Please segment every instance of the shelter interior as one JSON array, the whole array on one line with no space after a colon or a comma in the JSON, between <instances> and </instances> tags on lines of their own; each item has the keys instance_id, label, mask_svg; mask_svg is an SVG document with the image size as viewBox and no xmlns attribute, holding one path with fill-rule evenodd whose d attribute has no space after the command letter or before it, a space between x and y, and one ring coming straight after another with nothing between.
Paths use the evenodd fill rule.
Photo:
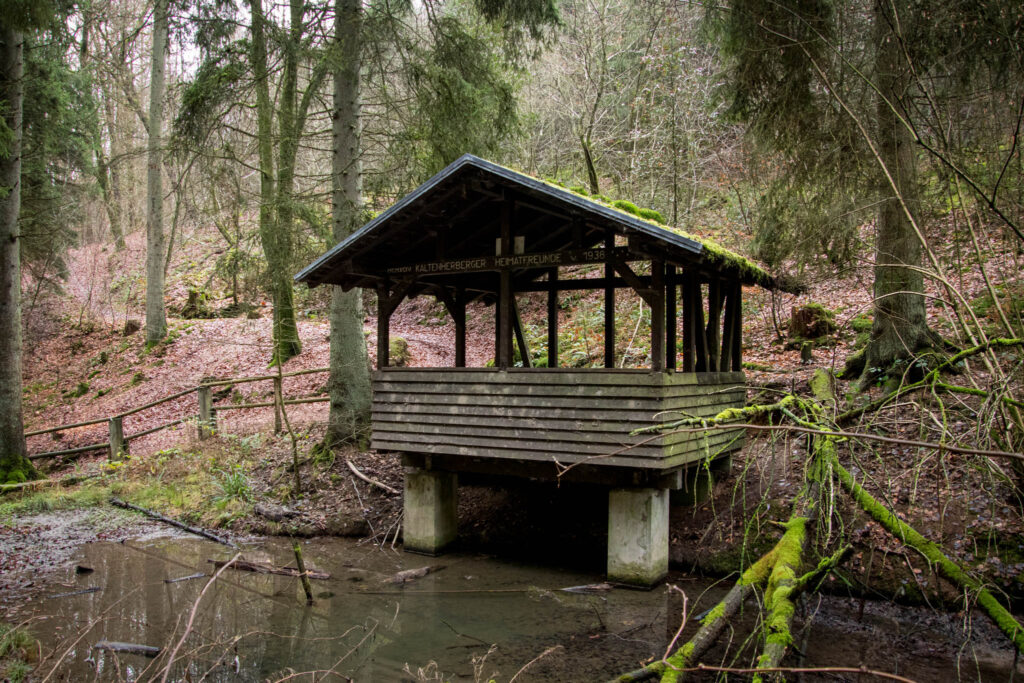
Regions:
<instances>
[{"instance_id":1,"label":"shelter interior","mask_svg":"<svg viewBox=\"0 0 1024 683\"><path fill-rule=\"evenodd\" d=\"M681 415L709 416L744 402L741 348L742 285L776 286L768 274L744 258L631 213L466 154L295 276L299 282L370 288L378 293L377 369L373 377L372 447L402 453L406 463L405 548L435 554L455 538L454 502L458 472L558 478L609 485L609 577L627 584L652 585L667 572L668 491L707 486L707 461L727 467L729 454L742 445L742 431L631 436L632 431ZM403 299L430 294L443 302L455 325L454 368L394 368L389 364L389 318ZM604 368L566 368L559 358L559 295L571 290L601 290L604 301ZM650 309L650 367L623 370L616 367L615 298L622 288L632 288ZM466 306L475 300L495 305L494 368L466 368ZM515 295L542 291L547 297L546 366L533 368Z\"/></svg>"}]
</instances>

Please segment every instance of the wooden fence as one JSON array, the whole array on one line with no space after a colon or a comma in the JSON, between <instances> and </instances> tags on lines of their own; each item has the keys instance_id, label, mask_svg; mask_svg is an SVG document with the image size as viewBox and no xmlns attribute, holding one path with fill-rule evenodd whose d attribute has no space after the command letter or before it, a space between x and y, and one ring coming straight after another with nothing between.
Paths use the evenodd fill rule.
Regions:
<instances>
[{"instance_id":1,"label":"wooden fence","mask_svg":"<svg viewBox=\"0 0 1024 683\"><path fill-rule=\"evenodd\" d=\"M330 401L329 396L319 396L289 399L284 398L282 378L328 372L330 368L314 368L279 374L223 379L205 383L112 416L26 432L25 437L54 433L81 427L107 423L109 430L109 441L62 450L33 454L27 457L32 460L75 455L108 448L110 460L115 460L128 451L128 442L193 420L197 422L199 439L206 439L216 431L216 414L221 411L274 407L275 432L282 431L282 406ZM193 393L197 394L198 414L185 416L130 435L124 435L123 419L127 417ZM214 405L212 389L216 387L249 383L272 380L274 400L265 402Z\"/></svg>"}]
</instances>

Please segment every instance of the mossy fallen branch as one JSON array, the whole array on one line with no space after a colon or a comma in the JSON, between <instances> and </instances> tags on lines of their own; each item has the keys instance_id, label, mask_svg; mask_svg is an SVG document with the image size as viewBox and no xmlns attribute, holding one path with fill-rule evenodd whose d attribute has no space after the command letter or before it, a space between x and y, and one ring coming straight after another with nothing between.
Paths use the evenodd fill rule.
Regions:
<instances>
[{"instance_id":1,"label":"mossy fallen branch","mask_svg":"<svg viewBox=\"0 0 1024 683\"><path fill-rule=\"evenodd\" d=\"M786 531L777 546L776 558L769 577L765 600L766 615L765 620L765 646L757 661L757 669L769 669L777 667L792 641L791 624L795 609L795 599L799 592L798 573L803 562L803 554L806 541L807 517L794 516L786 523ZM755 675L754 681L762 681L761 675Z\"/></svg>"},{"instance_id":2,"label":"mossy fallen branch","mask_svg":"<svg viewBox=\"0 0 1024 683\"><path fill-rule=\"evenodd\" d=\"M1020 653L1024 655L1024 628L982 583L970 575L945 555L939 545L928 539L900 519L856 482L851 474L835 460L833 466L843 487L868 514L903 543L915 549L946 578L961 588L974 593L978 603L1014 644Z\"/></svg>"},{"instance_id":3,"label":"mossy fallen branch","mask_svg":"<svg viewBox=\"0 0 1024 683\"><path fill-rule=\"evenodd\" d=\"M624 674L616 678L613 683L634 683L653 680L660 677L662 681L678 682L681 670L690 666L700 658L717 639L727 625L729 619L735 614L757 586L763 584L768 579L776 554L777 545L744 571L725 597L710 610L705 615L700 628L689 641L680 647L666 659L654 662L641 669Z\"/></svg>"}]
</instances>

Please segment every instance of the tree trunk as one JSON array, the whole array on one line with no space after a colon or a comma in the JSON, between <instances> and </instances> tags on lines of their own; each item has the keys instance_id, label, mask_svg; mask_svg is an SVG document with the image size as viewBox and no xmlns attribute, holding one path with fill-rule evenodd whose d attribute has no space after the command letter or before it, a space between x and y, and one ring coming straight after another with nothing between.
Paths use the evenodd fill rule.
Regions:
<instances>
[{"instance_id":1,"label":"tree trunk","mask_svg":"<svg viewBox=\"0 0 1024 683\"><path fill-rule=\"evenodd\" d=\"M876 257L874 287L875 313L871 339L867 349L865 380L870 381L873 373L890 367L896 360L910 358L916 351L930 343L931 335L927 326L923 277L921 271L922 245L904 209L904 204L912 213L917 211L919 191L916 173L916 158L910 131L902 124L897 113L908 94L910 71L903 57L898 39L891 29L893 23L886 13L888 3L876 0L874 14L876 37L877 133L879 156L896 182L898 195L884 178L880 178L881 195L876 230Z\"/></svg>"},{"instance_id":2,"label":"tree trunk","mask_svg":"<svg viewBox=\"0 0 1024 683\"><path fill-rule=\"evenodd\" d=\"M19 224L23 85L23 33L15 30L5 21L0 26L0 100L7 105L2 108L6 128L11 131L6 150L0 148L0 186L4 191L0 198L0 483L19 483L38 476L26 455L22 415L20 256Z\"/></svg>"},{"instance_id":3,"label":"tree trunk","mask_svg":"<svg viewBox=\"0 0 1024 683\"><path fill-rule=\"evenodd\" d=\"M149 115L149 130L147 156L147 224L146 339L148 344L159 342L166 336L166 321L164 303L164 256L162 170L162 137L163 103L165 91L165 59L168 31L168 0L156 0L154 16Z\"/></svg>"},{"instance_id":4,"label":"tree trunk","mask_svg":"<svg viewBox=\"0 0 1024 683\"><path fill-rule=\"evenodd\" d=\"M335 39L337 43L337 66L334 73L333 116L332 198L333 209L332 226L334 241L340 242L351 234L361 221L362 205L360 94L360 58L361 4L359 0L335 0ZM372 400L365 337L363 333L363 316L361 292L355 289L345 292L335 284L332 293L330 316L330 410L327 443L336 443L352 436L368 419Z\"/></svg>"},{"instance_id":5,"label":"tree trunk","mask_svg":"<svg viewBox=\"0 0 1024 683\"><path fill-rule=\"evenodd\" d=\"M299 133L295 106L297 79L297 65L303 6L298 0L293 0L290 8L291 24L289 39L285 41L284 72L280 95L278 174L275 182L273 152L273 106L270 96L265 21L261 0L250 0L251 20L251 63L256 83L257 101L257 140L261 181L260 188L259 230L264 254L267 260L273 306L273 363L282 364L302 351L295 316L291 273L293 213L291 202L294 180L294 165Z\"/></svg>"}]
</instances>

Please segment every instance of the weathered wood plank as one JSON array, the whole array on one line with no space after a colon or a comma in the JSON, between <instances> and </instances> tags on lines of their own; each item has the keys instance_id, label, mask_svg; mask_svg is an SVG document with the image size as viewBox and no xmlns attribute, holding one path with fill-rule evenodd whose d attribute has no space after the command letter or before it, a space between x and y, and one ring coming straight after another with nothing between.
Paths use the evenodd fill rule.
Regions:
<instances>
[{"instance_id":1,"label":"weathered wood plank","mask_svg":"<svg viewBox=\"0 0 1024 683\"><path fill-rule=\"evenodd\" d=\"M575 450L569 451L556 451L549 447L538 449L519 448L516 443L509 447L498 445L483 449L477 446L435 441L410 448L408 443L402 440L390 440L386 438L374 438L371 444L372 448L384 451L411 451L427 453L503 459L535 461L554 463L555 459L564 464L583 462L600 466L632 467L646 469L669 469L694 462L699 462L707 458L704 449L678 453L669 457L637 457L630 455L635 449L618 455L581 453ZM712 456L716 452L711 450Z\"/></svg>"},{"instance_id":2,"label":"weathered wood plank","mask_svg":"<svg viewBox=\"0 0 1024 683\"><path fill-rule=\"evenodd\" d=\"M630 436L628 431L581 431L570 429L537 429L526 423L489 424L485 421L473 422L464 422L458 425L444 424L432 421L424 422L405 422L385 421L373 430L375 434L438 435L462 437L477 437L493 440L539 443L562 443L566 444L583 443L596 446L601 445L614 449L631 445L644 444L644 449L660 451L664 437L656 435Z\"/></svg>"},{"instance_id":3,"label":"weathered wood plank","mask_svg":"<svg viewBox=\"0 0 1024 683\"><path fill-rule=\"evenodd\" d=\"M539 382L546 383L550 381L583 381L644 382L652 384L696 384L719 383L727 381L742 383L745 379L744 372L656 373L644 368L542 368L530 369L513 367L503 370L492 368L477 367L453 369L448 368L389 367L371 373L375 379L393 376L405 378L420 375L431 378L441 375L448 375L455 381L481 381L480 375L487 377L487 381L503 381L507 378L514 378L518 381ZM634 378L629 380L623 377Z\"/></svg>"},{"instance_id":4,"label":"weathered wood plank","mask_svg":"<svg viewBox=\"0 0 1024 683\"><path fill-rule=\"evenodd\" d=\"M618 407L613 409L571 408L553 410L548 407L529 405L510 406L505 404L482 405L478 404L457 404L444 400L428 403L409 403L375 402L372 407L373 418L389 419L388 417L415 419L420 415L481 417L491 419L543 419L564 422L604 422L609 424L645 426L664 422L688 414L712 415L738 403L723 396L720 403L676 408L661 407L658 411L643 409L625 409Z\"/></svg>"},{"instance_id":5,"label":"weathered wood plank","mask_svg":"<svg viewBox=\"0 0 1024 683\"><path fill-rule=\"evenodd\" d=\"M658 399L679 396L704 396L722 393L743 392L742 388L736 385L709 385L645 386L610 384L571 385L557 384L540 384L515 382L499 383L469 383L465 382L451 383L439 381L429 382L406 382L374 381L373 386L376 391L415 394L444 394L534 396L576 396L581 402L591 397L617 396L621 397Z\"/></svg>"}]
</instances>

